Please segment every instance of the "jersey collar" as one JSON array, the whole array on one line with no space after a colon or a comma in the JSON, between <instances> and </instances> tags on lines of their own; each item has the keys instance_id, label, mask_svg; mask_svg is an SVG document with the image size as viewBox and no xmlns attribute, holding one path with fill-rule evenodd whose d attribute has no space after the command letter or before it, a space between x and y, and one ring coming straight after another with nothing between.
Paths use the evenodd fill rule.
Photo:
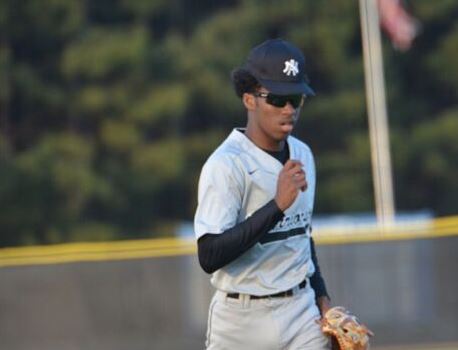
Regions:
<instances>
[{"instance_id":1,"label":"jersey collar","mask_svg":"<svg viewBox=\"0 0 458 350\"><path fill-rule=\"evenodd\" d=\"M276 159L256 145L244 134L245 128L235 128L229 136L229 138L237 142L240 146L243 149L249 154L254 155L259 161L265 171L270 172L278 173L284 166ZM295 159L294 149L291 145L290 135L288 137L287 142L287 146L289 149L290 159ZM257 169L249 169L252 171Z\"/></svg>"}]
</instances>

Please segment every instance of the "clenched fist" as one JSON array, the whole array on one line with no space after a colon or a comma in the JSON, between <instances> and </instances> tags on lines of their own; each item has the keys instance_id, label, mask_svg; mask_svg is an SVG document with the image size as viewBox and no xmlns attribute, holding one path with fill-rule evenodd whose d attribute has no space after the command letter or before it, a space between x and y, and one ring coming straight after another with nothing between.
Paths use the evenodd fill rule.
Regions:
<instances>
[{"instance_id":1,"label":"clenched fist","mask_svg":"<svg viewBox=\"0 0 458 350\"><path fill-rule=\"evenodd\" d=\"M296 160L288 160L280 172L278 177L276 194L274 199L278 207L283 211L290 207L295 200L300 190L301 191L305 191L307 188L307 183L305 173L303 169L303 164Z\"/></svg>"}]
</instances>

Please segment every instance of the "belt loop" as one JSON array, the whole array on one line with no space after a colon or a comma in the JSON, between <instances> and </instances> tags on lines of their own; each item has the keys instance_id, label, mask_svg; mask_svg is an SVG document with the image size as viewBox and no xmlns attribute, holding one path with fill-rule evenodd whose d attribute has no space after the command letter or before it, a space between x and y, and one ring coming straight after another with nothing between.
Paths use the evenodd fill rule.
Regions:
<instances>
[{"instance_id":1,"label":"belt loop","mask_svg":"<svg viewBox=\"0 0 458 350\"><path fill-rule=\"evenodd\" d=\"M240 295L241 299L241 303L243 308L247 308L247 301L251 300L250 299L250 296L247 294L242 294Z\"/></svg>"},{"instance_id":2,"label":"belt loop","mask_svg":"<svg viewBox=\"0 0 458 350\"><path fill-rule=\"evenodd\" d=\"M241 294L240 297L241 295L241 299L242 307L245 308L249 308L250 306L250 304L251 298L249 294Z\"/></svg>"},{"instance_id":3,"label":"belt loop","mask_svg":"<svg viewBox=\"0 0 458 350\"><path fill-rule=\"evenodd\" d=\"M292 292L294 292L291 294L295 295L299 294L301 290L307 286L307 280L305 279L297 285L292 288ZM301 285L304 281L306 282L305 286L302 288Z\"/></svg>"}]
</instances>

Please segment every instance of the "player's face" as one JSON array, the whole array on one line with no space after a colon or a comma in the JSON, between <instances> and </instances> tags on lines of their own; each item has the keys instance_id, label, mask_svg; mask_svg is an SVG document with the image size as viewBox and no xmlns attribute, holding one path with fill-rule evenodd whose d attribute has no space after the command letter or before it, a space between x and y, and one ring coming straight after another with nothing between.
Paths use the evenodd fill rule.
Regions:
<instances>
[{"instance_id":1,"label":"player's face","mask_svg":"<svg viewBox=\"0 0 458 350\"><path fill-rule=\"evenodd\" d=\"M282 148L284 141L292 131L298 118L303 101L302 96L291 96L287 98L285 104L285 99L265 96L269 92L262 87L257 94L251 94L245 97L244 101L249 113L246 135L251 139L260 147L271 150L277 150ZM284 105L282 108L278 106Z\"/></svg>"}]
</instances>

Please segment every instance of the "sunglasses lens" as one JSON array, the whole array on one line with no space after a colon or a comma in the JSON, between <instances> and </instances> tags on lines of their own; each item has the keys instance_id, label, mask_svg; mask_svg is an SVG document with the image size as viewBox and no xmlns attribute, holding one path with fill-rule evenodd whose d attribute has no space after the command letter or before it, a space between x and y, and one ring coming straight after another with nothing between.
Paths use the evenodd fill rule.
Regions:
<instances>
[{"instance_id":1,"label":"sunglasses lens","mask_svg":"<svg viewBox=\"0 0 458 350\"><path fill-rule=\"evenodd\" d=\"M266 99L266 102L274 106L279 107L283 107L287 104L288 100L287 96L269 94Z\"/></svg>"},{"instance_id":2,"label":"sunglasses lens","mask_svg":"<svg viewBox=\"0 0 458 350\"><path fill-rule=\"evenodd\" d=\"M293 107L294 108L298 108L301 104L303 98L302 95L292 95L290 96L289 97L289 101Z\"/></svg>"},{"instance_id":3,"label":"sunglasses lens","mask_svg":"<svg viewBox=\"0 0 458 350\"><path fill-rule=\"evenodd\" d=\"M269 94L266 98L266 102L267 102L272 105L278 107L283 107L289 102L292 106L294 108L298 108L300 105L302 101L303 97L302 95L279 95Z\"/></svg>"}]
</instances>

